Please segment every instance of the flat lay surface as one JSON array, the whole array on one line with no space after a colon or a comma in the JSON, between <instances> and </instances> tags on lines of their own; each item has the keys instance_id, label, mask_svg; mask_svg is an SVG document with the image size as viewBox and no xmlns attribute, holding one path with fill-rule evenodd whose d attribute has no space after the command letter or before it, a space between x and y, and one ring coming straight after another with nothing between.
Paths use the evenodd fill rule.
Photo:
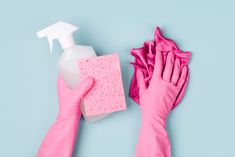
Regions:
<instances>
[{"instance_id":1,"label":"flat lay surface","mask_svg":"<svg viewBox=\"0 0 235 157\"><path fill-rule=\"evenodd\" d=\"M60 20L79 26L80 30L74 36L77 44L92 45L98 55L102 55L117 52L120 56L122 76L127 106L127 110L115 113L95 123L87 123L83 118L79 125L79 132L74 150L74 157L134 157L139 133L141 116L139 106L130 99L128 95L131 78L133 74L133 67L130 63L135 59L130 55L130 49L140 47L147 40L152 40L154 36L154 28L159 25L164 36L173 39L182 50L187 50L191 52L189 84L182 102L171 113L167 122L167 128L172 148L172 157L208 157L234 156L235 138L234 112L235 108L234 92L235 86L234 62L235 54L233 46L235 41L235 23L234 19L235 13L234 7L235 3L231 0L207 1L200 0L196 1L179 0L175 1L150 0L140 1L128 0L110 1L106 0L94 1L89 0L85 1L75 0L59 1L51 0L32 1L28 0L16 1L9 0L0 2L0 16L1 20L0 39L1 46L0 67L1 74L0 85L0 157L31 157L36 155L41 143L49 128L56 118L58 111L58 101L56 85L58 75L57 62L63 50L56 41L52 54L49 53L49 47L47 39L37 39L36 32Z\"/></svg>"}]
</instances>

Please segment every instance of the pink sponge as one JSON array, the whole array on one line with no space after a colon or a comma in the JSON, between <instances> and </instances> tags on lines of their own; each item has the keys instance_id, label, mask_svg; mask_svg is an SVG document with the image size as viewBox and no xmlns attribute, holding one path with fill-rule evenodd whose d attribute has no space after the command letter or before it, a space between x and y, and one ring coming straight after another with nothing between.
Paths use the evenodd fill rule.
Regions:
<instances>
[{"instance_id":1,"label":"pink sponge","mask_svg":"<svg viewBox=\"0 0 235 157\"><path fill-rule=\"evenodd\" d=\"M83 100L84 106L84 111L86 117L92 117L96 116L105 115L117 111L126 109L126 105L121 74L119 58L117 54L108 55L97 57L93 57L79 60L79 64L80 78L81 80L88 77L92 77L95 79L95 83L93 87L86 96Z\"/></svg>"}]
</instances>

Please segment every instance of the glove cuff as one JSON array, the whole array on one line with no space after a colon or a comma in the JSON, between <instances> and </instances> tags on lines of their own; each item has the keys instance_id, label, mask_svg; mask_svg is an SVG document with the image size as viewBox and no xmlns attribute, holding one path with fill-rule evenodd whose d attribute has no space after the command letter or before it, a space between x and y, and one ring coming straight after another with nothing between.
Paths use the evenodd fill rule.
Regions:
<instances>
[{"instance_id":1,"label":"glove cuff","mask_svg":"<svg viewBox=\"0 0 235 157\"><path fill-rule=\"evenodd\" d=\"M157 134L159 136L163 136L165 137L169 135L167 135L166 126L166 120L165 116L161 116L157 115L154 116L150 115L146 115L142 114L142 128L141 126L142 131L146 131L150 133Z\"/></svg>"},{"instance_id":2,"label":"glove cuff","mask_svg":"<svg viewBox=\"0 0 235 157\"><path fill-rule=\"evenodd\" d=\"M56 119L59 120L74 119L80 119L81 117L81 112L80 111L76 111L78 112L68 113L64 114L66 113L60 113L58 114Z\"/></svg>"}]
</instances>

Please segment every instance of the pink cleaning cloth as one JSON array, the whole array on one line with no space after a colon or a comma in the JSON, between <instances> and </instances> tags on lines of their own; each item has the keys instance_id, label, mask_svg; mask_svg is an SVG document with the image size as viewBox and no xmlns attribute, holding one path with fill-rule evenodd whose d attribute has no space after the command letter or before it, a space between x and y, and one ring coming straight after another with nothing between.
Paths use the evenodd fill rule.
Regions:
<instances>
[{"instance_id":1,"label":"pink cleaning cloth","mask_svg":"<svg viewBox=\"0 0 235 157\"><path fill-rule=\"evenodd\" d=\"M126 105L121 73L120 63L119 59L118 54L112 54L108 55L83 59L79 60L79 67L81 80L82 79L89 77L95 78L95 82L93 87L83 100L84 104L84 108L85 114L88 117L96 116L101 115L108 114L117 111L126 109Z\"/></svg>"},{"instance_id":2,"label":"pink cleaning cloth","mask_svg":"<svg viewBox=\"0 0 235 157\"><path fill-rule=\"evenodd\" d=\"M138 104L139 104L139 89L137 85L136 74L136 69L140 69L144 74L145 79L145 83L148 85L153 73L155 61L155 57L156 51L161 51L162 53L164 62L165 62L167 54L172 51L178 59L179 57L181 64L181 68L182 70L183 66L188 66L188 65L190 58L190 52L186 51L187 52L184 52L178 48L178 47L174 41L170 39L164 38L159 27L156 27L154 36L154 40L144 42L144 43L143 47L131 49L130 53L135 57L135 58L134 62L130 63L134 66L134 75L131 82L130 88L130 92L129 94L132 99ZM187 84L188 82L189 74L188 72L186 83L185 81L184 87L183 87L174 104L174 108L179 103L183 96L186 89Z\"/></svg>"}]
</instances>

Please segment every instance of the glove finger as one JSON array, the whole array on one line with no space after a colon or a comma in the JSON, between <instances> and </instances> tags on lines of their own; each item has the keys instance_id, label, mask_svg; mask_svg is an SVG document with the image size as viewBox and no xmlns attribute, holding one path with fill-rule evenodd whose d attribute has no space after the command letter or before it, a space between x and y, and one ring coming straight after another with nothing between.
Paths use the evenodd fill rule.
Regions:
<instances>
[{"instance_id":1,"label":"glove finger","mask_svg":"<svg viewBox=\"0 0 235 157\"><path fill-rule=\"evenodd\" d=\"M142 71L138 69L137 68L136 73L137 84L139 88L139 91L140 95L145 91L147 87L146 86L145 80L144 79L144 75Z\"/></svg>"},{"instance_id":2,"label":"glove finger","mask_svg":"<svg viewBox=\"0 0 235 157\"><path fill-rule=\"evenodd\" d=\"M75 88L73 92L74 92L75 96L79 102L80 102L80 101L89 91L92 87L95 81L93 78L89 77L90 78L87 78L81 81L79 85L77 85L79 86Z\"/></svg>"},{"instance_id":3,"label":"glove finger","mask_svg":"<svg viewBox=\"0 0 235 157\"><path fill-rule=\"evenodd\" d=\"M171 80L171 81L175 86L177 84L180 74L180 61L177 57L175 60L174 68Z\"/></svg>"},{"instance_id":4,"label":"glove finger","mask_svg":"<svg viewBox=\"0 0 235 157\"><path fill-rule=\"evenodd\" d=\"M178 82L177 85L180 89L182 88L187 78L188 70L187 66L184 66L182 69L180 77Z\"/></svg>"},{"instance_id":5,"label":"glove finger","mask_svg":"<svg viewBox=\"0 0 235 157\"><path fill-rule=\"evenodd\" d=\"M161 77L163 68L163 61L162 52L160 51L156 51L155 60L155 62L153 74L152 78L155 79L159 77Z\"/></svg>"},{"instance_id":6,"label":"glove finger","mask_svg":"<svg viewBox=\"0 0 235 157\"><path fill-rule=\"evenodd\" d=\"M166 62L163 74L163 79L168 82L172 81L171 80L172 72L173 72L174 64L175 57L173 53L171 52L169 52L167 56Z\"/></svg>"}]
</instances>

